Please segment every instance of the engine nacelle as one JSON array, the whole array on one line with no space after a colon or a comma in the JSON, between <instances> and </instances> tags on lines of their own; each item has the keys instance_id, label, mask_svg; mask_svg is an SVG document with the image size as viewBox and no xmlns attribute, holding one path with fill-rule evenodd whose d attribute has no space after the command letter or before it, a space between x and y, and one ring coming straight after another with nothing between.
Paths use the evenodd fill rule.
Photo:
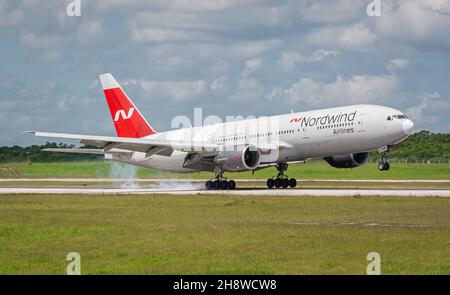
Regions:
<instances>
[{"instance_id":1,"label":"engine nacelle","mask_svg":"<svg viewBox=\"0 0 450 295\"><path fill-rule=\"evenodd\" d=\"M366 163L369 155L367 151L362 153L353 153L349 154L341 155L326 157L324 159L327 163L333 167L338 168L352 168L360 166Z\"/></svg>"},{"instance_id":2,"label":"engine nacelle","mask_svg":"<svg viewBox=\"0 0 450 295\"><path fill-rule=\"evenodd\" d=\"M222 151L216 156L214 160L217 165L225 171L238 171L253 170L257 168L260 164L261 158L260 150L250 146L245 146L233 151Z\"/></svg>"}]
</instances>

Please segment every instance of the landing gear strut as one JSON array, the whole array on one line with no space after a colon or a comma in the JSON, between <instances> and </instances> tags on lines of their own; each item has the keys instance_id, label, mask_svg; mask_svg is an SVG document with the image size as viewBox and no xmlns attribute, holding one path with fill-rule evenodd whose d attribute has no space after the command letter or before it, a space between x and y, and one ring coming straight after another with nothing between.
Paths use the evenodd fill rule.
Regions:
<instances>
[{"instance_id":1,"label":"landing gear strut","mask_svg":"<svg viewBox=\"0 0 450 295\"><path fill-rule=\"evenodd\" d=\"M287 170L289 164L285 163L278 163L276 167L278 171L277 177L275 179L271 178L267 179L266 183L268 188L271 189L274 187L277 188L289 188L287 187L295 188L297 184L297 182L295 178L291 178L289 179L283 172Z\"/></svg>"},{"instance_id":2,"label":"landing gear strut","mask_svg":"<svg viewBox=\"0 0 450 295\"><path fill-rule=\"evenodd\" d=\"M223 178L223 172L221 172L223 171L217 172L215 176L215 180L209 180L205 182L205 188L208 190L233 190L236 188L236 184L234 180L227 180Z\"/></svg>"},{"instance_id":3,"label":"landing gear strut","mask_svg":"<svg viewBox=\"0 0 450 295\"><path fill-rule=\"evenodd\" d=\"M381 171L386 171L390 169L390 165L387 161L388 151L389 151L388 147L383 147L382 149L381 147L379 151L381 155L381 160L378 164L378 169Z\"/></svg>"}]
</instances>

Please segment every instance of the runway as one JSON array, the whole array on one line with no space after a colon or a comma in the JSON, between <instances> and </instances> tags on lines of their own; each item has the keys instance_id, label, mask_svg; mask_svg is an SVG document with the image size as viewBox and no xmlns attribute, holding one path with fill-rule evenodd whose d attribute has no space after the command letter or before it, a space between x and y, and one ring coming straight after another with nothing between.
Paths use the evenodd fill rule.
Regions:
<instances>
[{"instance_id":1,"label":"runway","mask_svg":"<svg viewBox=\"0 0 450 295\"><path fill-rule=\"evenodd\" d=\"M196 195L255 196L290 196L294 197L309 196L331 196L335 197L342 196L390 196L413 197L450 197L450 189L301 189L276 189L254 188L242 188L234 190L206 190L195 188L190 189L182 188L147 188L143 189L121 188L96 188L74 187L0 187L0 194L43 194L100 195Z\"/></svg>"},{"instance_id":2,"label":"runway","mask_svg":"<svg viewBox=\"0 0 450 295\"><path fill-rule=\"evenodd\" d=\"M148 183L169 182L174 181L183 183L184 182L193 182L204 183L205 180L201 179L171 179L149 178L151 179L137 178L130 179L128 178L0 178L0 183L15 182L123 182L132 181L138 183ZM298 183L307 182L332 182L343 183L347 182L390 183L396 183L400 182L405 183L450 183L450 180L445 179L441 180L415 179L297 179ZM260 179L257 178L253 179L238 179L239 182L265 182L267 179Z\"/></svg>"}]
</instances>

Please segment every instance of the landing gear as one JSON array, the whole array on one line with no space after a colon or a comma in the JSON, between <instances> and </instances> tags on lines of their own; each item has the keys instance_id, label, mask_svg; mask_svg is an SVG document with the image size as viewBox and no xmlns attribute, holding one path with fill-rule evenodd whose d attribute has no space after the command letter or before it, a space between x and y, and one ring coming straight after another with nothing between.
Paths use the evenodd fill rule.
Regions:
<instances>
[{"instance_id":1,"label":"landing gear","mask_svg":"<svg viewBox=\"0 0 450 295\"><path fill-rule=\"evenodd\" d=\"M210 180L209 180L205 182L205 186L206 190L233 190L236 188L236 184L234 180L229 180L223 179L223 172L218 172L220 173L216 173L215 179L214 181Z\"/></svg>"},{"instance_id":2,"label":"landing gear","mask_svg":"<svg viewBox=\"0 0 450 295\"><path fill-rule=\"evenodd\" d=\"M378 165L378 169L381 171L386 171L390 169L390 164L387 162L380 162Z\"/></svg>"},{"instance_id":3,"label":"landing gear","mask_svg":"<svg viewBox=\"0 0 450 295\"><path fill-rule=\"evenodd\" d=\"M276 188L289 188L287 187L295 188L297 184L297 180L295 178L291 178L289 179L284 173L287 169L289 164L285 163L278 163L276 167L278 171L278 175L275 179L271 178L267 179L267 180L266 184L269 189Z\"/></svg>"},{"instance_id":4,"label":"landing gear","mask_svg":"<svg viewBox=\"0 0 450 295\"><path fill-rule=\"evenodd\" d=\"M381 147L379 151L381 155L381 162L378 163L378 169L381 171L386 171L390 169L390 165L387 161L387 157L389 149L388 147Z\"/></svg>"}]
</instances>

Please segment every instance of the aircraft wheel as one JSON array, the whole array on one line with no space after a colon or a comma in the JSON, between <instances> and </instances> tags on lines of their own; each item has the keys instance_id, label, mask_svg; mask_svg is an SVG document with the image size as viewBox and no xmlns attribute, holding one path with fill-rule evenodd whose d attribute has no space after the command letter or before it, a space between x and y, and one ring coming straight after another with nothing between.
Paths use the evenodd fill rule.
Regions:
<instances>
[{"instance_id":1,"label":"aircraft wheel","mask_svg":"<svg viewBox=\"0 0 450 295\"><path fill-rule=\"evenodd\" d=\"M390 169L390 164L387 162L380 162L378 165L378 169L381 171L386 171Z\"/></svg>"},{"instance_id":2,"label":"aircraft wheel","mask_svg":"<svg viewBox=\"0 0 450 295\"><path fill-rule=\"evenodd\" d=\"M291 178L290 180L289 178L289 187L294 188L296 187L297 183L296 179L295 178Z\"/></svg>"},{"instance_id":3,"label":"aircraft wheel","mask_svg":"<svg viewBox=\"0 0 450 295\"><path fill-rule=\"evenodd\" d=\"M211 190L213 188L213 184L212 181L208 180L207 182L206 180L205 187L207 190Z\"/></svg>"},{"instance_id":4,"label":"aircraft wheel","mask_svg":"<svg viewBox=\"0 0 450 295\"><path fill-rule=\"evenodd\" d=\"M225 190L229 189L228 188L228 181L224 180L223 179L220 183L220 189Z\"/></svg>"},{"instance_id":5,"label":"aircraft wheel","mask_svg":"<svg viewBox=\"0 0 450 295\"><path fill-rule=\"evenodd\" d=\"M277 178L274 180L274 185L276 188L280 188L281 186L281 179Z\"/></svg>"},{"instance_id":6,"label":"aircraft wheel","mask_svg":"<svg viewBox=\"0 0 450 295\"><path fill-rule=\"evenodd\" d=\"M230 190L234 190L236 188L236 184L234 180L230 180L229 182L228 180L228 189Z\"/></svg>"},{"instance_id":7,"label":"aircraft wheel","mask_svg":"<svg viewBox=\"0 0 450 295\"><path fill-rule=\"evenodd\" d=\"M213 183L213 189L216 190L220 189L220 182L217 180L216 179Z\"/></svg>"},{"instance_id":8,"label":"aircraft wheel","mask_svg":"<svg viewBox=\"0 0 450 295\"><path fill-rule=\"evenodd\" d=\"M287 178L283 178L281 181L281 185L283 189L287 188L289 185L289 180Z\"/></svg>"},{"instance_id":9,"label":"aircraft wheel","mask_svg":"<svg viewBox=\"0 0 450 295\"><path fill-rule=\"evenodd\" d=\"M269 189L271 189L275 186L275 182L271 177L269 180L268 178L266 184Z\"/></svg>"}]
</instances>

